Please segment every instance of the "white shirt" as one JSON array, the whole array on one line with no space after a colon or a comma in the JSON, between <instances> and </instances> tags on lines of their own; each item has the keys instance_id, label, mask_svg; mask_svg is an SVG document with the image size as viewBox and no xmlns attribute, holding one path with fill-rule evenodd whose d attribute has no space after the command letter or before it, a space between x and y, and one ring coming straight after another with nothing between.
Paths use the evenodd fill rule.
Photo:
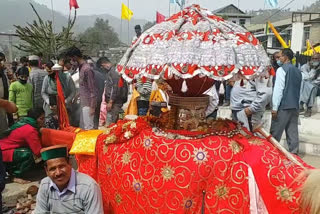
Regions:
<instances>
[{"instance_id":1,"label":"white shirt","mask_svg":"<svg viewBox=\"0 0 320 214\"><path fill-rule=\"evenodd\" d=\"M212 87L205 92L203 93L209 96L209 104L206 110L206 116L208 116L213 113L216 109L219 103L219 97L217 93L215 85L212 86L214 87Z\"/></svg>"},{"instance_id":2,"label":"white shirt","mask_svg":"<svg viewBox=\"0 0 320 214\"><path fill-rule=\"evenodd\" d=\"M276 75L276 79L273 93L272 100L273 107L272 108L273 111L278 111L279 107L281 103L281 101L283 97L283 92L285 88L285 83L286 73L282 67L279 67L277 70Z\"/></svg>"}]
</instances>

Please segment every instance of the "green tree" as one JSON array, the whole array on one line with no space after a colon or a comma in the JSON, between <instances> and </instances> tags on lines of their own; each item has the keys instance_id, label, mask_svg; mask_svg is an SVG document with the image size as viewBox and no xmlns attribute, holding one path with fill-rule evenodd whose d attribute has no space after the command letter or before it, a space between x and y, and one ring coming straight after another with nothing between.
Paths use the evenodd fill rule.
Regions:
<instances>
[{"instance_id":1,"label":"green tree","mask_svg":"<svg viewBox=\"0 0 320 214\"><path fill-rule=\"evenodd\" d=\"M100 18L97 18L93 27L88 28L84 33L80 34L80 42L84 44L85 44L86 53L89 55L96 55L99 50L104 50L110 47L116 47L120 45L120 41L118 35L110 25L108 20L104 20Z\"/></svg>"},{"instance_id":2,"label":"green tree","mask_svg":"<svg viewBox=\"0 0 320 214\"><path fill-rule=\"evenodd\" d=\"M52 21L43 21L36 10L32 4L30 4L32 8L38 19L37 22L35 19L32 24L28 23L26 27L23 27L15 25L16 31L19 37L24 43L14 46L18 49L27 53L32 54L42 53L44 58L45 59L56 58L60 51L71 46L75 44L75 40L72 40L73 34L71 31L76 19L76 9L73 19L69 18L67 26L62 28L62 32L54 32L53 27Z\"/></svg>"}]
</instances>

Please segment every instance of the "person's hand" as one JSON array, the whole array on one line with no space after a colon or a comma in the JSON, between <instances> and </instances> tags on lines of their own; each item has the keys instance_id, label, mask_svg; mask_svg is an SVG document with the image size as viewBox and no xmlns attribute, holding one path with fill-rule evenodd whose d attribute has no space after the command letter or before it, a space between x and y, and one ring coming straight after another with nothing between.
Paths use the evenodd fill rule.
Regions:
<instances>
[{"instance_id":1,"label":"person's hand","mask_svg":"<svg viewBox=\"0 0 320 214\"><path fill-rule=\"evenodd\" d=\"M90 115L94 115L95 113L95 108L90 108Z\"/></svg>"},{"instance_id":2,"label":"person's hand","mask_svg":"<svg viewBox=\"0 0 320 214\"><path fill-rule=\"evenodd\" d=\"M78 94L72 99L71 103L73 104L77 103L78 99L80 98L80 94Z\"/></svg>"},{"instance_id":3,"label":"person's hand","mask_svg":"<svg viewBox=\"0 0 320 214\"><path fill-rule=\"evenodd\" d=\"M245 110L244 110L246 114L247 117L250 117L252 114L251 110L249 108L245 108Z\"/></svg>"},{"instance_id":4,"label":"person's hand","mask_svg":"<svg viewBox=\"0 0 320 214\"><path fill-rule=\"evenodd\" d=\"M277 118L277 111L272 110L272 120L276 120Z\"/></svg>"},{"instance_id":5,"label":"person's hand","mask_svg":"<svg viewBox=\"0 0 320 214\"><path fill-rule=\"evenodd\" d=\"M54 113L57 109L57 106L55 104L54 106L50 106L50 111L51 109Z\"/></svg>"},{"instance_id":6,"label":"person's hand","mask_svg":"<svg viewBox=\"0 0 320 214\"><path fill-rule=\"evenodd\" d=\"M112 107L113 104L112 101L109 101L106 106L107 111L110 111Z\"/></svg>"}]
</instances>

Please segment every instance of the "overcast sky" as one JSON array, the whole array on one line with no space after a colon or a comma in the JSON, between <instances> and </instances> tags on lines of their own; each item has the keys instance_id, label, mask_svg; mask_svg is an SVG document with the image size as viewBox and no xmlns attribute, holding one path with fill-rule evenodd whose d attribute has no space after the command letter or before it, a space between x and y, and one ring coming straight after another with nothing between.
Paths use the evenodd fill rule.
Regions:
<instances>
[{"instance_id":1,"label":"overcast sky","mask_svg":"<svg viewBox=\"0 0 320 214\"><path fill-rule=\"evenodd\" d=\"M121 2L127 4L128 0L77 0L80 8L77 11L79 15L87 15L100 14L107 13L120 18ZM129 5L130 8L133 12L135 18L140 18L150 20L155 20L155 11L158 11L163 14L167 16L169 15L169 0L130 0ZM238 0L187 0L187 4L198 3L203 7L212 10L214 10L232 3L238 6ZM264 8L270 8L264 5L264 0L239 0L240 9L244 10L248 10ZM52 0L54 9L64 14L68 14L69 8L69 0ZM317 0L296 0L287 8L296 9L300 9L304 5L309 6ZM51 0L33 0L39 3L43 4L51 8ZM280 8L284 6L292 0L278 0ZM171 14L176 11L178 11L178 7L171 3Z\"/></svg>"}]
</instances>

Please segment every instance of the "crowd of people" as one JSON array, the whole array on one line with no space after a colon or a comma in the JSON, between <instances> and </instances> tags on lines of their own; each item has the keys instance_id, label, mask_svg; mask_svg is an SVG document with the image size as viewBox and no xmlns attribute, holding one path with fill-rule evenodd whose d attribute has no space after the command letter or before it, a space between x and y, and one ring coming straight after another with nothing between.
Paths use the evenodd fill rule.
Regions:
<instances>
[{"instance_id":1,"label":"crowd of people","mask_svg":"<svg viewBox=\"0 0 320 214\"><path fill-rule=\"evenodd\" d=\"M63 100L69 116L70 124L75 127L79 127L84 130L97 129L101 126L107 126L117 121L120 115L124 113L123 106L128 100L129 86L124 80L120 81L121 78L111 61L106 57L102 57L95 62L89 57L84 56L78 48L72 47L60 54L56 64L50 60L45 62L38 56L21 57L20 63L12 62L10 66L5 66L5 55L0 53L1 99L8 100L16 104L18 111L13 115L0 109L0 132L5 131L16 122L27 116L30 110L39 109L44 110L45 120L43 127L55 129L59 129L58 114L58 100L62 98L58 96L58 83L61 87L63 92ZM289 137L290 133L297 134L298 114L306 109L303 115L310 117L315 103L316 97L320 95L320 54L315 54L310 61L299 69L291 63L294 57L291 49L285 49L275 53L272 58L272 65L277 72L270 85L270 77L261 77L247 81L241 80L237 81L217 82L204 94L210 95L210 104L206 112L207 118L216 119L221 97L221 87L226 89L222 91L226 99L225 105L230 105L233 119L241 121L249 130L258 125L267 107L272 105L273 117L273 124L271 131L276 139L280 140L284 129L286 129L288 141L294 140L294 145L298 145L298 136ZM137 81L133 86L138 95L136 99L137 115L148 115L150 108L150 96L155 83L146 78ZM288 118L286 109L296 109L289 114L290 121L281 118ZM275 118L278 118L281 123L276 125ZM121 87L119 82L123 82Z\"/></svg>"},{"instance_id":2,"label":"crowd of people","mask_svg":"<svg viewBox=\"0 0 320 214\"><path fill-rule=\"evenodd\" d=\"M0 52L0 144L2 160L5 164L5 168L0 164L0 174L1 179L6 176L6 171L18 182L27 182L22 179L24 173L28 171L41 156L40 128L44 127L59 130L59 102L63 102L68 114L71 125L86 130L97 129L102 126L108 126L118 120L124 112L123 106L128 100L130 88L118 73L113 63L106 57L99 58L96 63L91 58L86 56L76 46L61 52L55 64L52 60L43 61L40 56L34 55L20 58L20 63L14 61L7 65L5 55ZM284 49L280 52L276 52L272 58L272 64L276 72L276 76L269 75L246 81L242 80L237 81L217 82L205 93L210 97L210 102L206 112L207 119L216 119L219 106L224 103L218 100L225 99L224 106L230 106L232 113L232 118L241 122L247 129L251 131L260 124L267 106L271 106L272 118L271 133L276 140L280 141L284 130L290 153L298 154L299 150L298 122L299 112L304 112L305 117L311 117L316 98L320 93L320 54L314 54L309 62L301 67L293 65L294 53L289 49ZM45 180L40 186L40 194L54 200L66 188L69 180L75 177L85 185L99 188L93 181L74 171L70 167L67 156L52 156L44 149L42 159L46 160L46 171L51 180ZM146 77L134 83L132 89L133 93L130 102L134 101L137 108L135 114L142 116L149 114L152 109L151 96L156 84ZM90 210L96 206L101 207L101 196L92 195L87 199L94 201L85 209ZM37 207L39 212L48 208L41 195ZM61 181L55 176L57 166L63 166ZM48 196L45 190L52 187L57 190ZM167 95L161 90L163 96L161 101L167 101ZM141 35L141 28L136 27L137 36ZM59 157L59 162L49 160ZM56 153L56 148L52 148L52 153ZM0 189L4 188L2 179ZM72 192L74 187L70 187ZM66 178L68 182L64 182Z\"/></svg>"},{"instance_id":3,"label":"crowd of people","mask_svg":"<svg viewBox=\"0 0 320 214\"><path fill-rule=\"evenodd\" d=\"M270 132L275 139L280 142L283 133L285 130L289 151L294 154L299 154L299 140L298 123L299 113L304 113L305 117L312 117L312 109L316 103L316 97L320 95L320 54L316 53L312 57L305 65L293 65L294 55L291 49L283 49L282 51L273 53L271 60L275 75L270 74L270 76L260 77L247 81L242 80L236 81L227 81L226 85L231 87L227 90L230 95L230 107L232 111L232 119L239 121L249 130L253 131L257 127L261 125L261 121L266 110L269 107L272 113L272 119ZM219 107L219 89L215 86L223 84L217 82L212 88L205 93L210 96L210 103L206 113L207 117L215 119L217 116L217 111ZM303 106L307 107L306 111Z\"/></svg>"}]
</instances>

